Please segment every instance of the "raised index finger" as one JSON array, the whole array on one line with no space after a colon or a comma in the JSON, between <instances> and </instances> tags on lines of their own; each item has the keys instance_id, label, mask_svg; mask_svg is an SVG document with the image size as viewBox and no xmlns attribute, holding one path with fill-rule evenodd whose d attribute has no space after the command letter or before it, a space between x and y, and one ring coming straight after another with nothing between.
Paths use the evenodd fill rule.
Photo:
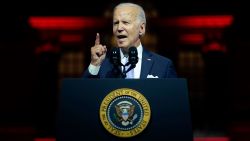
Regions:
<instances>
[{"instance_id":1,"label":"raised index finger","mask_svg":"<svg viewBox=\"0 0 250 141\"><path fill-rule=\"evenodd\" d=\"M96 35L95 45L99 45L100 43L100 36L98 32Z\"/></svg>"}]
</instances>

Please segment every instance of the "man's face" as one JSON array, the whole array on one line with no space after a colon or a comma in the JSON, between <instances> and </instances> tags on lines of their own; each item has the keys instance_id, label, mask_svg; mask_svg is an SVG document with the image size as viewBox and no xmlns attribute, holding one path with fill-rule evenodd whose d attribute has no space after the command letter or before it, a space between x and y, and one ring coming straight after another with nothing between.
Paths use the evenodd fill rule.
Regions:
<instances>
[{"instance_id":1,"label":"man's face","mask_svg":"<svg viewBox=\"0 0 250 141\"><path fill-rule=\"evenodd\" d=\"M140 42L139 33L143 31L144 25L142 22L141 24L138 18L139 10L134 7L124 6L125 7L121 7L117 8L114 12L113 19L113 32L117 46L123 48L127 48L127 49L132 46L139 46Z\"/></svg>"}]
</instances>

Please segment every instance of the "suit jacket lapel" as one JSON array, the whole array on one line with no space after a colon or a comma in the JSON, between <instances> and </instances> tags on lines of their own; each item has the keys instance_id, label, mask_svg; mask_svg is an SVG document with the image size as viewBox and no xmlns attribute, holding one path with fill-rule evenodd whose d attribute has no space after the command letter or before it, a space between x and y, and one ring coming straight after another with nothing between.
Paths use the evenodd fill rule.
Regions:
<instances>
[{"instance_id":1,"label":"suit jacket lapel","mask_svg":"<svg viewBox=\"0 0 250 141\"><path fill-rule=\"evenodd\" d=\"M152 54L148 51L144 49L143 51L142 58L142 62L141 71L140 78L147 78L147 76L149 73L151 69L153 63Z\"/></svg>"}]
</instances>

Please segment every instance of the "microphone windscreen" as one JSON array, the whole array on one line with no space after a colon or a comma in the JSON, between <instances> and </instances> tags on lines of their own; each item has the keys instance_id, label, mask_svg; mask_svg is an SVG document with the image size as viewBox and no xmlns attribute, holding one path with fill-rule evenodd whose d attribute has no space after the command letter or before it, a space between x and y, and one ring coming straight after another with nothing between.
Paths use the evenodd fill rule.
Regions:
<instances>
[{"instance_id":1,"label":"microphone windscreen","mask_svg":"<svg viewBox=\"0 0 250 141\"><path fill-rule=\"evenodd\" d=\"M120 65L121 61L120 55L120 51L118 47L113 47L111 51L110 57L110 61L113 65L117 66Z\"/></svg>"},{"instance_id":2,"label":"microphone windscreen","mask_svg":"<svg viewBox=\"0 0 250 141\"><path fill-rule=\"evenodd\" d=\"M129 50L129 61L131 65L136 65L136 64L138 61L138 55L137 48L135 47L130 47Z\"/></svg>"}]
</instances>

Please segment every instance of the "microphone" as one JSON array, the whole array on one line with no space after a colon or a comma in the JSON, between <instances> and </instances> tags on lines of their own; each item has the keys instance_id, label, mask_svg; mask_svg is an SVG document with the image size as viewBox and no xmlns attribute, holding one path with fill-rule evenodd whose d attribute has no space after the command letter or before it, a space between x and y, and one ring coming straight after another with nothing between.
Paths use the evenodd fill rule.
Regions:
<instances>
[{"instance_id":1,"label":"microphone","mask_svg":"<svg viewBox=\"0 0 250 141\"><path fill-rule=\"evenodd\" d=\"M138 61L138 55L137 48L135 47L131 47L130 46L129 51L128 55L129 53L128 63L124 66L123 77L124 79L126 77L126 73L133 69L133 67L134 69ZM130 63L130 67L126 70L125 71L125 66L129 65Z\"/></svg>"},{"instance_id":2,"label":"microphone","mask_svg":"<svg viewBox=\"0 0 250 141\"><path fill-rule=\"evenodd\" d=\"M119 48L115 47L113 47L111 51L110 60L111 63L115 66L121 66L122 65L121 62L120 52Z\"/></svg>"},{"instance_id":3,"label":"microphone","mask_svg":"<svg viewBox=\"0 0 250 141\"><path fill-rule=\"evenodd\" d=\"M131 69L135 68L136 65L138 61L138 55L137 48L135 47L130 47L129 50L128 55L129 59L128 57L128 61L124 66L121 62L120 49L117 47L113 47L111 51L110 57L110 61L112 65L113 63L115 70L117 70L119 74L120 72L121 77L124 78L126 77L126 73L130 71ZM125 71L125 66L127 66L130 65L130 67L126 70ZM118 66L122 66L123 67L123 71L120 70L122 69Z\"/></svg>"},{"instance_id":4,"label":"microphone","mask_svg":"<svg viewBox=\"0 0 250 141\"><path fill-rule=\"evenodd\" d=\"M123 77L122 74L123 74L120 66L123 66L122 62L121 64L120 49L118 47L114 47L111 49L110 56L110 60L109 60L112 65L113 63L114 69L113 68L112 72L114 76L114 77L118 77L119 79L119 77Z\"/></svg>"},{"instance_id":5,"label":"microphone","mask_svg":"<svg viewBox=\"0 0 250 141\"><path fill-rule=\"evenodd\" d=\"M129 50L129 63L133 66L135 67L136 63L137 65L138 59L138 55L137 48L135 47L130 47Z\"/></svg>"}]
</instances>

